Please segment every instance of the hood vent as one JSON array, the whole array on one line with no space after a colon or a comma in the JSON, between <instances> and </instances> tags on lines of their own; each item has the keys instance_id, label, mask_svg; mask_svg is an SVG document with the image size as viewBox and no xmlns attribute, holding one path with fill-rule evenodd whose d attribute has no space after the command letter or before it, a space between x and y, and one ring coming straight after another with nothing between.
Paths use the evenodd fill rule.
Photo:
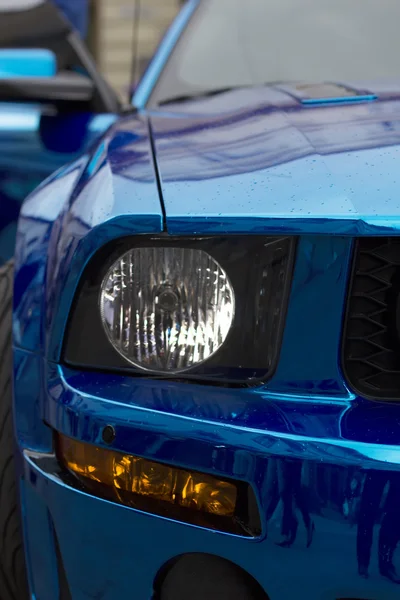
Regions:
<instances>
[{"instance_id":1,"label":"hood vent","mask_svg":"<svg viewBox=\"0 0 400 600\"><path fill-rule=\"evenodd\" d=\"M328 104L344 103L363 102L368 102L376 100L377 96L364 91L358 91L340 84L332 83L327 83L305 84L299 84L294 87L301 103L305 105Z\"/></svg>"}]
</instances>

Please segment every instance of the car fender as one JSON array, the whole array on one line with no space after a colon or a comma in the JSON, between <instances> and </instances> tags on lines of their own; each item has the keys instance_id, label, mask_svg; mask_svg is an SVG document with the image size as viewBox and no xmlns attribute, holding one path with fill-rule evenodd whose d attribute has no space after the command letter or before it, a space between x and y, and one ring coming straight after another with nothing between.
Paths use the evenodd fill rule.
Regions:
<instances>
[{"instance_id":1,"label":"car fender","mask_svg":"<svg viewBox=\"0 0 400 600\"><path fill-rule=\"evenodd\" d=\"M99 248L112 239L133 234L158 233L163 230L163 212L158 191L148 124L145 117L131 115L120 119L111 127L90 152L53 175L28 197L22 207L18 227L15 261L14 317L13 322L14 346L41 353L51 360L59 360L64 330L69 311L81 273L89 259Z\"/></svg>"}]
</instances>

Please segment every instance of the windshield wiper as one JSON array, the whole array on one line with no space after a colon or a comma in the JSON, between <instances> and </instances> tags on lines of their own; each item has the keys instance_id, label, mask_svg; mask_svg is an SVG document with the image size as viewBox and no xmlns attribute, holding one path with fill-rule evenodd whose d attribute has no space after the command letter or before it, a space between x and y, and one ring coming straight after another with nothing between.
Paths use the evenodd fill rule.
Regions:
<instances>
[{"instance_id":1,"label":"windshield wiper","mask_svg":"<svg viewBox=\"0 0 400 600\"><path fill-rule=\"evenodd\" d=\"M242 89L242 86L232 86L230 87L221 88L213 89L208 91L204 91L193 94L188 94L168 98L157 103L160 106L176 103L180 103L192 100L200 99L209 97L227 92L238 89Z\"/></svg>"}]
</instances>

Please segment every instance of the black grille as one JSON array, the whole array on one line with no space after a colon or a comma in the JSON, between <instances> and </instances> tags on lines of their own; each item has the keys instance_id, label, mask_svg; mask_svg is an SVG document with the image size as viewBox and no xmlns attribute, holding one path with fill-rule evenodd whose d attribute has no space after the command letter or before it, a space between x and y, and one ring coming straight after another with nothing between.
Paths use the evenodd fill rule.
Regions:
<instances>
[{"instance_id":1,"label":"black grille","mask_svg":"<svg viewBox=\"0 0 400 600\"><path fill-rule=\"evenodd\" d=\"M400 399L400 320L398 316L400 305L400 238L364 238L357 241L346 318L344 340L344 370L349 383L359 394L369 398Z\"/></svg>"}]
</instances>

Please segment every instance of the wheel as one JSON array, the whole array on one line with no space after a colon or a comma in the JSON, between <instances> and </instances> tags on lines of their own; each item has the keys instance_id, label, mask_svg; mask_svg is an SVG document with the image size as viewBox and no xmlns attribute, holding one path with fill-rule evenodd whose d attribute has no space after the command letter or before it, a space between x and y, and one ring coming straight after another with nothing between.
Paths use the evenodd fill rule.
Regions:
<instances>
[{"instance_id":1,"label":"wheel","mask_svg":"<svg viewBox=\"0 0 400 600\"><path fill-rule=\"evenodd\" d=\"M1 600L25 600L29 598L26 573L19 504L18 500L14 453L15 445L12 406L12 293L13 285L13 265L11 261L4 266L0 268L0 596Z\"/></svg>"},{"instance_id":2,"label":"wheel","mask_svg":"<svg viewBox=\"0 0 400 600\"><path fill-rule=\"evenodd\" d=\"M194 600L268 600L268 596L250 575L236 565L222 558L206 554L189 554L179 558L166 574L160 586L160 590L157 597L161 600L185 600L189 597Z\"/></svg>"}]
</instances>

